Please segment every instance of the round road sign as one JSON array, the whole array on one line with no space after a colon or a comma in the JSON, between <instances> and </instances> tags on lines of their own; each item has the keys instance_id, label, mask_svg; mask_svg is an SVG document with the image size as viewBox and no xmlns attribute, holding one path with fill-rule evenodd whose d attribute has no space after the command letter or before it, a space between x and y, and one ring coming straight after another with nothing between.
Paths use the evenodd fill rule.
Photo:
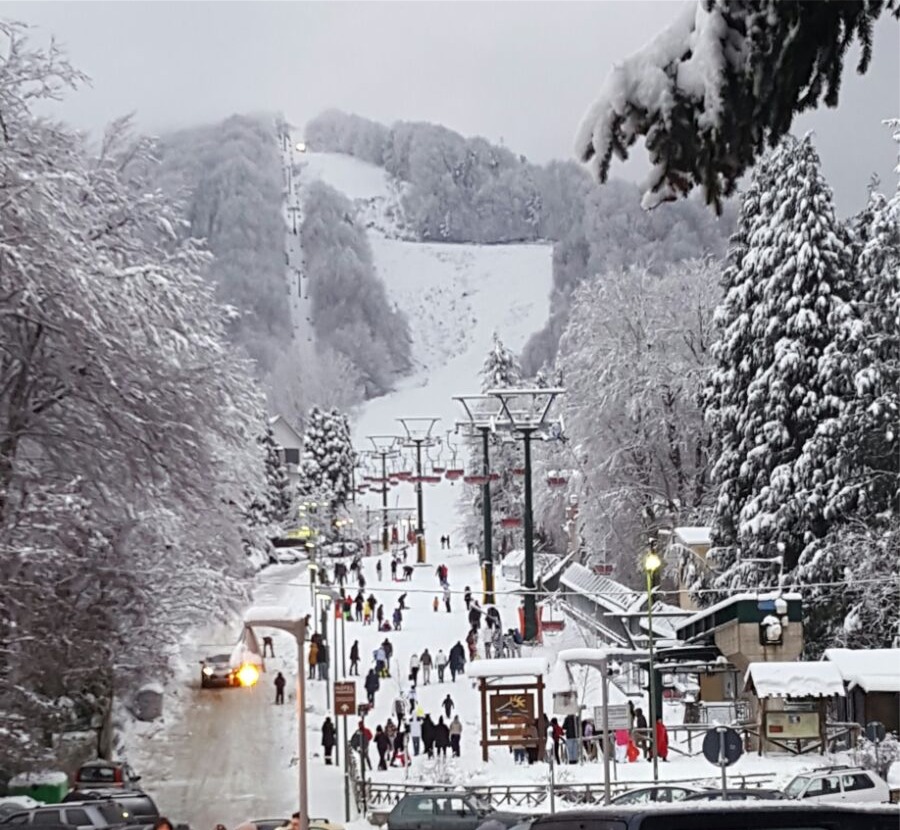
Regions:
<instances>
[{"instance_id":1,"label":"round road sign","mask_svg":"<svg viewBox=\"0 0 900 830\"><path fill-rule=\"evenodd\" d=\"M736 762L744 752L740 736L735 730L727 727L718 726L710 729L705 736L702 749L704 757L711 763L725 768Z\"/></svg>"}]
</instances>

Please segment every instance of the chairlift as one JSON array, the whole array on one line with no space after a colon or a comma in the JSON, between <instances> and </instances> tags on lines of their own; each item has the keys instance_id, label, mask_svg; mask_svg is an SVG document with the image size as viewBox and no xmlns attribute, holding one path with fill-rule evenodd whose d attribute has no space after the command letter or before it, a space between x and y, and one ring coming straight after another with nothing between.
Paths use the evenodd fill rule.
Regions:
<instances>
[{"instance_id":1,"label":"chairlift","mask_svg":"<svg viewBox=\"0 0 900 830\"><path fill-rule=\"evenodd\" d=\"M512 516L511 516L501 518L500 523L502 528L507 529L514 529L519 527L523 524L521 518Z\"/></svg>"},{"instance_id":2,"label":"chairlift","mask_svg":"<svg viewBox=\"0 0 900 830\"><path fill-rule=\"evenodd\" d=\"M547 485L552 489L559 489L563 488L568 484L568 478L557 471L553 471L546 477Z\"/></svg>"},{"instance_id":3,"label":"chairlift","mask_svg":"<svg viewBox=\"0 0 900 830\"><path fill-rule=\"evenodd\" d=\"M464 469L458 468L447 468L444 474L446 478L451 481L455 481L460 479L464 477Z\"/></svg>"},{"instance_id":4,"label":"chairlift","mask_svg":"<svg viewBox=\"0 0 900 830\"><path fill-rule=\"evenodd\" d=\"M490 481L490 477L482 474L471 474L469 475L464 475L463 480L465 484L480 486L483 486Z\"/></svg>"},{"instance_id":5,"label":"chairlift","mask_svg":"<svg viewBox=\"0 0 900 830\"><path fill-rule=\"evenodd\" d=\"M512 474L518 476L524 476L526 473L526 467L513 467L512 470Z\"/></svg>"},{"instance_id":6,"label":"chairlift","mask_svg":"<svg viewBox=\"0 0 900 830\"><path fill-rule=\"evenodd\" d=\"M500 480L501 478L500 474L496 472L491 472L490 475L490 481L492 482L496 482Z\"/></svg>"},{"instance_id":7,"label":"chairlift","mask_svg":"<svg viewBox=\"0 0 900 830\"><path fill-rule=\"evenodd\" d=\"M441 475L428 475L422 476L422 480L427 483L432 484L438 484L443 480Z\"/></svg>"}]
</instances>

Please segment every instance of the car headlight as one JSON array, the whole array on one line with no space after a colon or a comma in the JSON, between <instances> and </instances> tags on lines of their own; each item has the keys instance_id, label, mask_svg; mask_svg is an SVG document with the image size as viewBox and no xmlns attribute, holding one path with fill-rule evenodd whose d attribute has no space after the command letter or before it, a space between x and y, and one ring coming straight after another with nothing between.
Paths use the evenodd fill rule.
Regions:
<instances>
[{"instance_id":1,"label":"car headlight","mask_svg":"<svg viewBox=\"0 0 900 830\"><path fill-rule=\"evenodd\" d=\"M214 671L211 667L207 666L205 666L202 670L202 674L208 677L212 675Z\"/></svg>"}]
</instances>

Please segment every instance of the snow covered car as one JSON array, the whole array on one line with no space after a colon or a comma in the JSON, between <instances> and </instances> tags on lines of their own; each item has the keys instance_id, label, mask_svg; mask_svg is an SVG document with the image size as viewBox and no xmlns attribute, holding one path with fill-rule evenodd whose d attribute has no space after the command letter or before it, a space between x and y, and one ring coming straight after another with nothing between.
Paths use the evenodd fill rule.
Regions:
<instances>
[{"instance_id":1,"label":"snow covered car","mask_svg":"<svg viewBox=\"0 0 900 830\"><path fill-rule=\"evenodd\" d=\"M715 801L719 800L736 801L761 800L785 800L786 796L782 790L762 788L735 788L726 790L723 796L722 789L710 789L688 795L683 800L688 801Z\"/></svg>"},{"instance_id":2,"label":"snow covered car","mask_svg":"<svg viewBox=\"0 0 900 830\"><path fill-rule=\"evenodd\" d=\"M890 792L887 783L871 770L849 767L831 767L806 772L794 777L783 790L787 798L820 803L864 802L877 803L889 802Z\"/></svg>"},{"instance_id":3,"label":"snow covered car","mask_svg":"<svg viewBox=\"0 0 900 830\"><path fill-rule=\"evenodd\" d=\"M215 654L201 661L201 687L206 688L217 686L232 686L239 685L235 670L231 665L231 654Z\"/></svg>"},{"instance_id":4,"label":"snow covered car","mask_svg":"<svg viewBox=\"0 0 900 830\"><path fill-rule=\"evenodd\" d=\"M473 795L456 791L427 791L419 793L410 793L401 798L388 815L386 827L390 830L475 830L488 820L498 822L508 828L523 821L524 814L496 811L482 803Z\"/></svg>"},{"instance_id":5,"label":"snow covered car","mask_svg":"<svg viewBox=\"0 0 900 830\"><path fill-rule=\"evenodd\" d=\"M282 548L274 550L272 557L277 564L288 565L296 564L300 562L301 558L298 552L291 548Z\"/></svg>"}]
</instances>

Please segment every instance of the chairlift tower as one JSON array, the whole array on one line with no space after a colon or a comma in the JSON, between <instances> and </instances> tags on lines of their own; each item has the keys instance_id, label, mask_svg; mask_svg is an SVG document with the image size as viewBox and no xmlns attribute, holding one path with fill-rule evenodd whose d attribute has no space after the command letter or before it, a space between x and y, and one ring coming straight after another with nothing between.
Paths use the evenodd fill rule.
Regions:
<instances>
[{"instance_id":1,"label":"chairlift tower","mask_svg":"<svg viewBox=\"0 0 900 830\"><path fill-rule=\"evenodd\" d=\"M436 417L405 417L396 419L404 429L405 435L400 438L401 446L408 448L415 448L416 454L416 477L415 486L417 501L417 526L416 530L417 556L417 563L422 564L426 563L426 545L424 531L424 506L422 458L423 447L427 448L440 444L440 437L432 434L435 426L441 420Z\"/></svg>"},{"instance_id":2,"label":"chairlift tower","mask_svg":"<svg viewBox=\"0 0 900 830\"><path fill-rule=\"evenodd\" d=\"M382 548L386 553L390 548L390 542L388 504L388 483L387 462L388 458L398 458L401 452L398 445L399 437L392 435L371 435L366 438L373 445L373 450L364 450L360 453L381 459L381 488L383 517L382 532Z\"/></svg>"},{"instance_id":3,"label":"chairlift tower","mask_svg":"<svg viewBox=\"0 0 900 830\"><path fill-rule=\"evenodd\" d=\"M523 636L526 641L534 641L538 635L537 620L537 602L534 580L534 537L532 481L531 441L536 435L545 441L562 438L563 427L562 418L551 418L550 412L556 399L565 393L565 389L560 387L491 388L484 394L499 402L499 410L494 422L495 431L516 433L522 437L524 452L524 548L525 557L524 592L524 626Z\"/></svg>"}]
</instances>

